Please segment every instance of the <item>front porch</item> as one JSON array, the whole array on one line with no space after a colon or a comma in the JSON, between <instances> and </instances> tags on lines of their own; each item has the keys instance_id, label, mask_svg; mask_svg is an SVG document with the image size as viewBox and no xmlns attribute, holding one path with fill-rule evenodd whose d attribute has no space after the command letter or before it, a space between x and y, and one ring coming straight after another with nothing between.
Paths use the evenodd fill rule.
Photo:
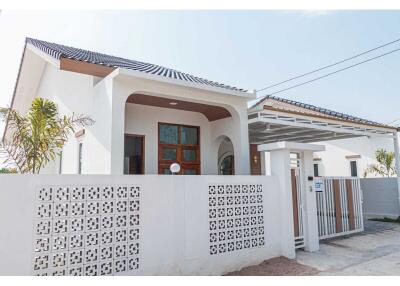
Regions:
<instances>
[{"instance_id":1,"label":"front porch","mask_svg":"<svg viewBox=\"0 0 400 286\"><path fill-rule=\"evenodd\" d=\"M99 138L104 140L103 146L110 152L103 159L105 164L109 165L109 169L97 170L97 166L90 166L84 170L83 174L103 173L116 174L170 174L169 168L172 163L178 163L181 168L178 174L193 175L212 175L225 174L246 175L250 174L247 114L247 101L254 95L241 92L220 92L191 88L177 85L171 82L164 82L138 78L126 71L119 71L120 73L112 74L97 85L100 92L106 92L110 100L111 112L100 112L104 105L99 108L95 115L96 124L88 130L88 138L93 137L94 144L99 143ZM94 153L90 156L99 156ZM100 101L98 105L105 103Z\"/></svg>"},{"instance_id":2,"label":"front porch","mask_svg":"<svg viewBox=\"0 0 400 286\"><path fill-rule=\"evenodd\" d=\"M191 175L216 175L221 172L235 174L243 174L239 167L245 163L240 160L240 149L238 137L239 130L234 130L233 126L238 117L234 118L226 108L219 106L207 104L201 104L179 100L169 97L160 97L137 94L133 94L128 98L125 109L124 174L171 174L170 167L172 163L177 163L182 167L178 174ZM228 155L233 159L231 164L221 164ZM239 168L235 170L234 159Z\"/></svg>"}]
</instances>

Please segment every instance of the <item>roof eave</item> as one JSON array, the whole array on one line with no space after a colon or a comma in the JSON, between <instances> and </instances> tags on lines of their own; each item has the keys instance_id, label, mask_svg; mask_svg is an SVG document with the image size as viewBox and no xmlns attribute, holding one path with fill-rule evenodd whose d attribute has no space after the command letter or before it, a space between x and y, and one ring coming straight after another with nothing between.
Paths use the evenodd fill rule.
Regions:
<instances>
[{"instance_id":1,"label":"roof eave","mask_svg":"<svg viewBox=\"0 0 400 286\"><path fill-rule=\"evenodd\" d=\"M349 124L359 125L377 129L384 130L388 132L394 132L398 131L398 128L393 126L383 125L377 125L359 122L339 118L329 117L331 116L326 116L311 114L289 110L287 110L279 109L268 106L264 106L261 108L252 110L252 114L254 112L260 111L262 110L288 114L297 115L310 118L316 118L319 120L330 120L340 122L345 122Z\"/></svg>"},{"instance_id":2,"label":"roof eave","mask_svg":"<svg viewBox=\"0 0 400 286\"><path fill-rule=\"evenodd\" d=\"M243 97L247 98L248 100L252 100L256 98L256 92L242 92L238 91L230 90L223 88L210 86L206 86L202 84L193 82L189 82L180 80L179 79L169 78L157 75L145 73L138 71L133 70L124 68L118 68L119 74L139 78L157 81L180 86L198 89L206 91L219 93Z\"/></svg>"}]
</instances>

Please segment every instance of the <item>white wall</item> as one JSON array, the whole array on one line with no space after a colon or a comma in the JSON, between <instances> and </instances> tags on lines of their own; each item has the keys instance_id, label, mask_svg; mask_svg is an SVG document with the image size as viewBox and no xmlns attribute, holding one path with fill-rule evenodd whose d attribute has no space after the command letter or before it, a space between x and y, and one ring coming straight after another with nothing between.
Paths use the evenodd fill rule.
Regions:
<instances>
[{"instance_id":1,"label":"white wall","mask_svg":"<svg viewBox=\"0 0 400 286\"><path fill-rule=\"evenodd\" d=\"M219 275L261 262L261 261L287 253L288 249L282 249L282 240L293 239L281 237L291 233L283 229L292 230L293 225L280 224L280 188L276 177L261 176L114 176L90 175L86 176L62 175L0 175L0 228L5 231L0 232L0 275L31 275L34 255L33 247L36 227L34 222L42 219L36 217L37 207L41 204L36 192L41 188L58 187L86 187L86 192L90 186L99 187L101 191L103 186L140 186L140 207L139 270L121 273L123 275ZM265 245L263 246L210 255L209 185L230 185L232 184L261 184L263 188L264 230Z\"/></svg>"},{"instance_id":2,"label":"white wall","mask_svg":"<svg viewBox=\"0 0 400 286\"><path fill-rule=\"evenodd\" d=\"M146 114L140 113L142 117L148 118L154 127L156 122L151 116L157 119L165 119L170 122L175 121L179 124L189 124L184 120L195 123L199 122L203 125L205 141L208 145L202 146L203 150L201 154L204 166L202 166L203 174L217 174L217 166L218 150L220 143L226 136L230 138L234 146L235 154L235 158L236 174L246 175L250 173L249 151L247 117L247 98L198 90L181 86L177 86L165 83L130 77L123 75L117 75L113 82L112 123L112 141L111 146L112 174L123 174L123 158L124 142L123 137L119 134L124 134L130 125L133 129L139 126L134 127L130 124L141 124L140 119L133 123L135 119L135 114L129 115L130 123L125 122L126 101L129 96L135 94L143 94L163 97L207 104L224 107L231 113L232 117L221 119L207 123L205 117L196 113L182 113L176 110L162 111L158 114ZM154 161L150 161L150 170L154 168ZM150 158L154 157L158 149L150 150L154 154ZM146 122L142 123L147 126Z\"/></svg>"},{"instance_id":3,"label":"white wall","mask_svg":"<svg viewBox=\"0 0 400 286\"><path fill-rule=\"evenodd\" d=\"M314 161L319 164L319 172L320 176L350 176L350 161L355 160L357 161L358 176L363 178L364 172L368 165L376 163L375 156L375 150L382 148L388 151L394 151L393 139L385 138L377 138L357 137L359 138L354 138L322 142L317 142L317 144L325 145L326 151L320 152L315 152L314 157L321 158L321 161ZM346 159L346 156L351 156L354 155L359 155L362 157L357 159ZM375 177L375 175L371 174L367 177Z\"/></svg>"},{"instance_id":4,"label":"white wall","mask_svg":"<svg viewBox=\"0 0 400 286\"><path fill-rule=\"evenodd\" d=\"M100 116L94 116L93 111L94 90L93 87L93 77L76 73L59 70L51 64L47 64L42 76L39 87L35 96L51 100L57 103L60 115L82 115L91 116L95 121L102 117ZM78 140L72 135L65 145L63 149L62 169L64 174L76 174L78 169ZM88 132L85 133L85 138L81 138L83 145L84 143L83 154L85 161L83 165L83 173L87 173L87 168L91 161L89 153L92 148L85 148L86 140L91 137L90 128L86 128ZM58 168L57 164L51 163L42 170L42 173L58 173ZM99 152L97 157L100 161L103 154Z\"/></svg>"},{"instance_id":5,"label":"white wall","mask_svg":"<svg viewBox=\"0 0 400 286\"><path fill-rule=\"evenodd\" d=\"M217 158L213 158L213 154L207 150L212 143L211 141L210 128L211 124L204 115L200 113L163 108L127 103L125 109L125 134L145 135L145 174L158 174L158 123L169 123L182 124L196 126L200 127L200 146L201 168L201 174L207 175L210 174L215 174L215 166L217 163Z\"/></svg>"},{"instance_id":6,"label":"white wall","mask_svg":"<svg viewBox=\"0 0 400 286\"><path fill-rule=\"evenodd\" d=\"M363 214L368 218L377 217L381 217L388 216L386 217L396 218L400 216L400 211L398 187L396 178L363 178L359 180L363 194Z\"/></svg>"},{"instance_id":7,"label":"white wall","mask_svg":"<svg viewBox=\"0 0 400 286\"><path fill-rule=\"evenodd\" d=\"M82 174L123 174L124 133L147 134L146 139L146 172L150 174L157 174L157 138L156 134L158 121L197 125L201 127L201 144L202 174L217 174L217 164L218 148L223 136L228 136L232 141L235 151L236 174L249 174L249 153L247 119L247 99L243 97L193 89L166 83L118 75L120 70L115 71L102 80L86 75L61 70L47 62L35 96L51 99L57 103L61 114L81 114L89 116L95 121L95 125L85 128L85 135L78 140L72 135L63 149L62 174L76 174L78 169L78 141L83 142L83 157ZM126 104L126 99L135 92L210 104L226 107L231 113L232 117L210 122L202 115L198 113L147 107L138 107L134 108L132 104ZM45 174L58 173L58 163L50 164L41 171ZM157 111L151 114L145 111Z\"/></svg>"}]
</instances>

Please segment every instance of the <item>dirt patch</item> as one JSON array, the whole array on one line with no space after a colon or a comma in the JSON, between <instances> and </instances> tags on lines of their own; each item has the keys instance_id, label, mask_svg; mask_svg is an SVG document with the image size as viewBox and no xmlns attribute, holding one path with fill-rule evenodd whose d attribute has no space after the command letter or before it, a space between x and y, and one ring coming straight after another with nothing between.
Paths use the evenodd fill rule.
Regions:
<instances>
[{"instance_id":1,"label":"dirt patch","mask_svg":"<svg viewBox=\"0 0 400 286\"><path fill-rule=\"evenodd\" d=\"M267 260L266 260L258 265L249 266L237 271L226 274L228 276L309 276L318 274L319 272L317 269L297 263L296 261L283 257L279 257Z\"/></svg>"}]
</instances>

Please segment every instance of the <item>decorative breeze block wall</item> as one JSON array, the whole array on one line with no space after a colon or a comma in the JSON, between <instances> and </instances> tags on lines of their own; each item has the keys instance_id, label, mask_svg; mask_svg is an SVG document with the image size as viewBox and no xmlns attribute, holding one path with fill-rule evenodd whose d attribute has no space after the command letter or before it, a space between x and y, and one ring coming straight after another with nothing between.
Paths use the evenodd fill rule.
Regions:
<instances>
[{"instance_id":1,"label":"decorative breeze block wall","mask_svg":"<svg viewBox=\"0 0 400 286\"><path fill-rule=\"evenodd\" d=\"M210 255L214 255L251 248L262 246L265 244L264 233L263 186L258 184L233 184L231 185L209 185L209 229Z\"/></svg>"},{"instance_id":2,"label":"decorative breeze block wall","mask_svg":"<svg viewBox=\"0 0 400 286\"><path fill-rule=\"evenodd\" d=\"M37 189L37 205L35 213L33 255L32 270L34 275L111 275L127 271L132 271L139 268L139 231L140 219L139 214L140 206L140 186L78 186L74 187L54 186L44 186Z\"/></svg>"}]
</instances>

